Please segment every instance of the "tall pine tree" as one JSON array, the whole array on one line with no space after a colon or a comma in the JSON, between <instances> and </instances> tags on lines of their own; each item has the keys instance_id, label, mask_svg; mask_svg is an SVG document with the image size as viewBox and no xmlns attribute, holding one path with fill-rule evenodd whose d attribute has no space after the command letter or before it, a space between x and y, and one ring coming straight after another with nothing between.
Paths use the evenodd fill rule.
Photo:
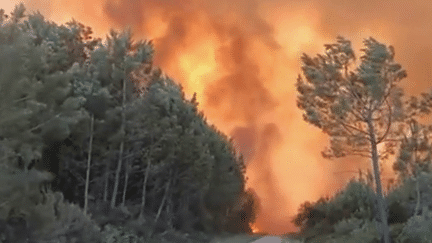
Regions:
<instances>
[{"instance_id":1,"label":"tall pine tree","mask_svg":"<svg viewBox=\"0 0 432 243\"><path fill-rule=\"evenodd\" d=\"M384 159L393 152L400 141L401 131L400 127L404 127L407 120L425 113L431 105L430 94L425 94L420 98L422 105L416 106L411 106L403 98L403 91L398 85L401 80L406 77L406 73L399 64L394 61L394 48L385 46L372 38L365 39L363 53L360 59L361 63L355 70L350 70L355 58L350 41L340 37L336 44L325 45L325 54L312 58L305 54L302 57L302 69L304 78L299 75L296 85L298 93L297 106L305 112L303 116L306 121L314 125L330 136L330 147L323 152L323 156L327 158L337 158L349 155L357 155L371 159L376 190L378 231L385 243L389 243L390 239L385 202L383 196L380 173L380 158ZM381 144L385 145L379 150Z\"/></svg>"}]
</instances>

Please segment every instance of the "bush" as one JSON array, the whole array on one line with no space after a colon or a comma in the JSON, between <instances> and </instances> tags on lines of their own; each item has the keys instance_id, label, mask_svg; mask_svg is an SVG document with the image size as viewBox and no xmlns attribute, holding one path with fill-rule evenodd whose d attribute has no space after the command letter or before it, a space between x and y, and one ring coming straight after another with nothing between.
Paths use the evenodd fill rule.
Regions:
<instances>
[{"instance_id":1,"label":"bush","mask_svg":"<svg viewBox=\"0 0 432 243\"><path fill-rule=\"evenodd\" d=\"M375 222L368 220L364 221L363 220L363 225L359 228L353 230L347 235L330 240L329 240L325 242L332 243L360 243L358 242L365 243L378 243L380 242L380 238L376 230Z\"/></svg>"},{"instance_id":2,"label":"bush","mask_svg":"<svg viewBox=\"0 0 432 243\"><path fill-rule=\"evenodd\" d=\"M348 218L350 219L345 219L341 221L334 225L335 233L342 235L348 234L349 233L356 229L359 229L364 222L364 220L355 218Z\"/></svg>"},{"instance_id":3,"label":"bush","mask_svg":"<svg viewBox=\"0 0 432 243\"><path fill-rule=\"evenodd\" d=\"M293 221L297 227L301 227L301 231L304 232L313 228L319 223L332 226L344 219L353 218L368 220L372 220L372 199L374 196L372 189L363 182L359 181L351 180L343 191L341 191L335 195L332 199L324 198L319 199L318 201L314 203L306 202L302 204L296 217Z\"/></svg>"},{"instance_id":4,"label":"bush","mask_svg":"<svg viewBox=\"0 0 432 243\"><path fill-rule=\"evenodd\" d=\"M76 205L64 202L63 194L59 192L45 191L41 192L41 182L46 181L45 174L48 172L42 172L35 170L31 170L27 173L25 172L2 169L0 175L0 184L2 185L0 191L0 221L13 222L23 222L21 223L8 225L13 228L8 232L20 231L20 234L29 234L28 238L45 242L61 242L74 239L84 243L89 242L99 243L100 238L100 229L88 216L84 215L83 211ZM17 235L14 233L12 237L10 233L8 238L13 238ZM18 242L14 240L8 240L12 242Z\"/></svg>"},{"instance_id":5,"label":"bush","mask_svg":"<svg viewBox=\"0 0 432 243\"><path fill-rule=\"evenodd\" d=\"M102 233L102 238L104 243L121 243L125 242L132 243L139 243L144 242L143 238L136 235L130 230L126 230L124 227L107 224L107 226L106 224Z\"/></svg>"},{"instance_id":6,"label":"bush","mask_svg":"<svg viewBox=\"0 0 432 243\"><path fill-rule=\"evenodd\" d=\"M409 219L405 225L403 229L401 234L397 237L397 242L404 243L414 242L423 243L427 243L432 242L432 211L425 207L424 207L421 215L414 216Z\"/></svg>"},{"instance_id":7,"label":"bush","mask_svg":"<svg viewBox=\"0 0 432 243\"><path fill-rule=\"evenodd\" d=\"M311 203L307 201L301 205L298 213L293 221L293 222L297 227L301 227L301 230L304 231L313 228L317 223L322 221L325 217L325 213L317 208L318 203Z\"/></svg>"},{"instance_id":8,"label":"bush","mask_svg":"<svg viewBox=\"0 0 432 243\"><path fill-rule=\"evenodd\" d=\"M77 205L64 202L63 195L59 192L47 194L47 202L44 204L37 205L28 217L28 221L35 231L33 235L37 240L44 242L66 242L99 243L101 238L100 229L90 217L84 214L81 208Z\"/></svg>"},{"instance_id":9,"label":"bush","mask_svg":"<svg viewBox=\"0 0 432 243\"><path fill-rule=\"evenodd\" d=\"M389 224L405 223L409 218L406 208L399 202L390 202L389 207Z\"/></svg>"},{"instance_id":10,"label":"bush","mask_svg":"<svg viewBox=\"0 0 432 243\"><path fill-rule=\"evenodd\" d=\"M343 191L336 195L330 203L334 204L339 205L344 213L344 218L348 218L354 216L360 219L372 219L372 212L374 193L372 189L364 183L360 181L351 180Z\"/></svg>"}]
</instances>

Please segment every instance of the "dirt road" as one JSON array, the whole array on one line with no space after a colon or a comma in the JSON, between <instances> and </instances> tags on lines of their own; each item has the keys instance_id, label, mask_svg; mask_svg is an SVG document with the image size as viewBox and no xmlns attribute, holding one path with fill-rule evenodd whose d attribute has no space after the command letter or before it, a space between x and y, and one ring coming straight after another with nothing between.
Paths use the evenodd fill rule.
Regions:
<instances>
[{"instance_id":1,"label":"dirt road","mask_svg":"<svg viewBox=\"0 0 432 243\"><path fill-rule=\"evenodd\" d=\"M248 235L235 235L237 236L225 237L217 237L213 239L210 243L300 243L300 241L293 240L283 239L277 236L261 236L257 237Z\"/></svg>"}]
</instances>

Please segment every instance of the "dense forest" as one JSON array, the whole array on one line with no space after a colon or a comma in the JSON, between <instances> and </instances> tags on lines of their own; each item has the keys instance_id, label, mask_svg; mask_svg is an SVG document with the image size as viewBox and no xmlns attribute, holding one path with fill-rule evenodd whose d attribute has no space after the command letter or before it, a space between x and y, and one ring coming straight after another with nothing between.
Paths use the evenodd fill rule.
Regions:
<instances>
[{"instance_id":1,"label":"dense forest","mask_svg":"<svg viewBox=\"0 0 432 243\"><path fill-rule=\"evenodd\" d=\"M197 99L186 100L182 87L162 73L160 69L152 66L153 48L151 41L132 42L130 30L119 33L112 30L105 43L99 39L91 40L92 29L74 21L61 26L45 21L40 12L26 17L24 5L18 5L10 16L0 13L0 118L0 153L1 159L0 226L3 242L68 242L121 242L117 238L134 236L138 242L146 239L161 242L157 237L160 233L176 242L180 233L203 232L209 234L225 231L250 233L256 206L254 191L245 191L245 166L241 157L235 152L232 141L215 127L208 125L203 114L197 110ZM130 235L125 235L126 228Z\"/></svg>"},{"instance_id":2,"label":"dense forest","mask_svg":"<svg viewBox=\"0 0 432 243\"><path fill-rule=\"evenodd\" d=\"M21 3L9 16L0 11L0 242L64 243L69 242L214 242L213 236L225 234L252 234L251 226L259 209L259 201L253 189L246 190L245 166L242 156L236 153L231 139L206 121L204 114L197 109L196 95L186 100L183 88L151 63L155 51L151 40L133 42L130 29L119 33L111 30L105 42L91 37L91 28L73 20L61 26L45 20L40 13L25 15L25 7ZM324 158L337 158L350 155L368 157L373 169L354 178L337 195L302 204L293 222L300 228L300 232L284 236L287 242L432 242L432 144L429 140L432 126L424 123L432 105L432 93L424 93L419 97L405 97L399 83L408 75L394 59L394 48L380 43L372 38L366 39L359 66L355 66L356 58L348 40L339 37L336 44L325 45L325 54L313 58L306 55L302 57L302 72L296 84L298 95L298 108L304 111L304 120L319 128L330 137L330 145L323 153ZM392 159L398 178L386 194L381 188L380 163Z\"/></svg>"}]
</instances>

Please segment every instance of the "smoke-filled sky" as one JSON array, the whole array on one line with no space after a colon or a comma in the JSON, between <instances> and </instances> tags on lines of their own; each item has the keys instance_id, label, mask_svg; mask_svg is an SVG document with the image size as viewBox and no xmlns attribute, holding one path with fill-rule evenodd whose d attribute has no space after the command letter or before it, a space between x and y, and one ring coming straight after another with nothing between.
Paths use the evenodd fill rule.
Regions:
<instances>
[{"instance_id":1,"label":"smoke-filled sky","mask_svg":"<svg viewBox=\"0 0 432 243\"><path fill-rule=\"evenodd\" d=\"M273 234L280 234L297 230L290 222L300 204L307 200L314 201L325 195L332 195L356 174L347 172L370 168L370 162L354 157L331 161L323 159L320 153L328 143L328 138L318 130L302 120L300 111L296 106L296 93L294 85L300 70L300 58L303 52L313 56L324 51L323 44L335 43L337 35L341 35L351 40L358 57L364 39L371 36L381 42L396 47L396 60L408 71L408 77L402 83L408 94L416 95L432 87L432 42L432 1L382 0L361 1L355 0L224 0L210 1L188 0L25 0L24 3L28 13L38 10L49 20L61 24L74 19L93 29L95 37L105 38L111 28L121 31L131 25L135 40L152 39L155 45L155 62L167 75L183 85L188 98L197 91L197 99L208 120L226 134L233 136L240 152L246 154L248 169L248 186L253 188L259 197L262 205L255 228ZM8 14L19 1L15 0L2 0L0 5ZM391 164L385 164L384 169L384 180L392 178Z\"/></svg>"}]
</instances>

